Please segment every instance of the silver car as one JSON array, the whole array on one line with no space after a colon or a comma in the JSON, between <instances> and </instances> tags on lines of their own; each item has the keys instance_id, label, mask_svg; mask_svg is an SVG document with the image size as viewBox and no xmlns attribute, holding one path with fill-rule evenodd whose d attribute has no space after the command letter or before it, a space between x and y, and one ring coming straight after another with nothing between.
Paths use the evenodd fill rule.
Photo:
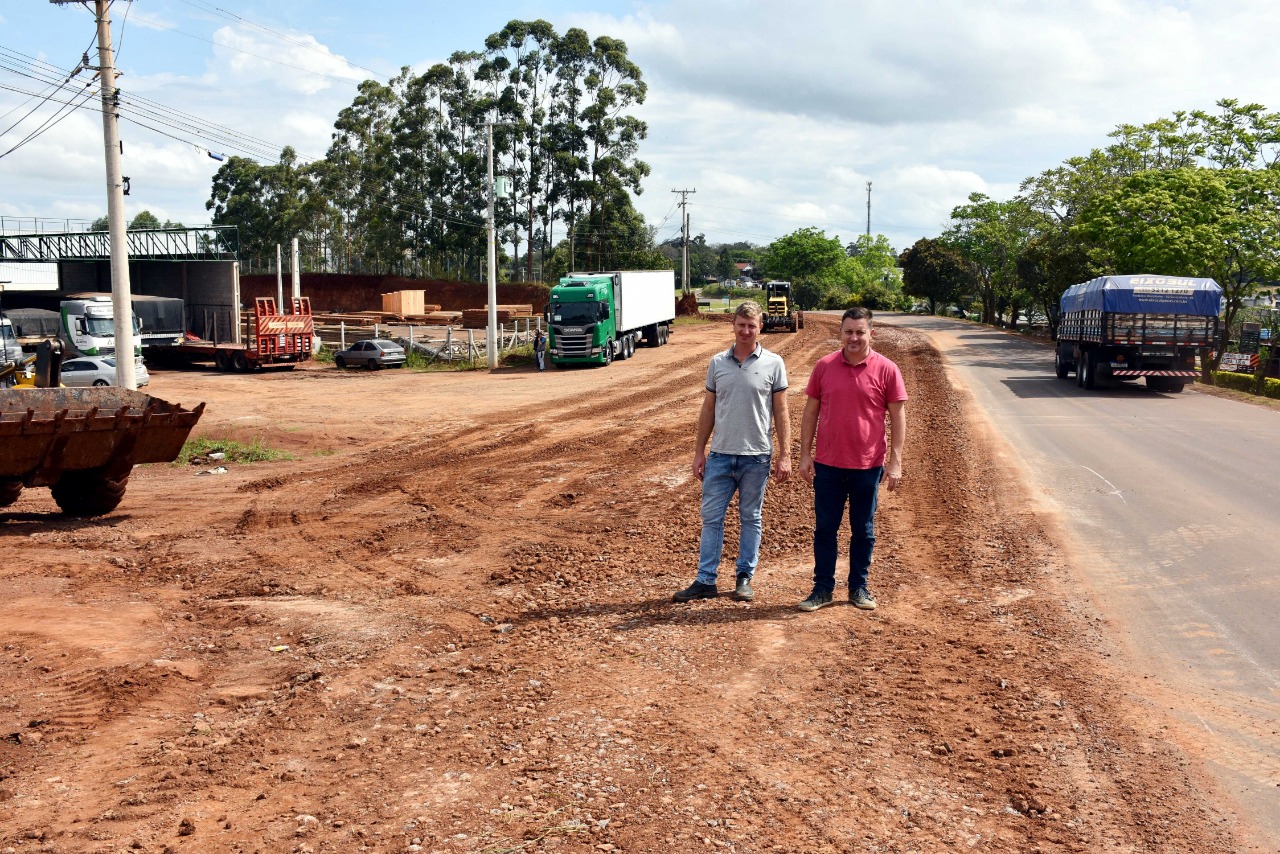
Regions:
<instances>
[{"instance_id":1,"label":"silver car","mask_svg":"<svg viewBox=\"0 0 1280 854\"><path fill-rule=\"evenodd\" d=\"M335 353L334 362L337 367L360 366L373 370L385 367L403 367L407 359L405 349L393 341L382 339L367 339L355 343L347 349Z\"/></svg>"},{"instance_id":2,"label":"silver car","mask_svg":"<svg viewBox=\"0 0 1280 854\"><path fill-rule=\"evenodd\" d=\"M64 386L73 387L108 386L117 385L116 374L116 360L112 357L98 357L82 356L63 361L61 368L61 381ZM142 361L138 360L135 364L136 379L138 388L149 384L149 375Z\"/></svg>"}]
</instances>

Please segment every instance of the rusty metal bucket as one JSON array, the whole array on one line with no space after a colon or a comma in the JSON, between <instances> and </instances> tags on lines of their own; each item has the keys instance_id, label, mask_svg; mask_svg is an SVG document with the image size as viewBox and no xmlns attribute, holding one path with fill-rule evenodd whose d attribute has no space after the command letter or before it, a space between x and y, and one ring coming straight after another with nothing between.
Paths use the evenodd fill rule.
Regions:
<instances>
[{"instance_id":1,"label":"rusty metal bucket","mask_svg":"<svg viewBox=\"0 0 1280 854\"><path fill-rule=\"evenodd\" d=\"M84 388L55 388L0 391L0 479L19 481L26 486L55 485L64 472L94 470L113 478L126 477L134 464L171 461L176 459L189 434L203 413L203 402L192 411L140 392L112 387Z\"/></svg>"}]
</instances>

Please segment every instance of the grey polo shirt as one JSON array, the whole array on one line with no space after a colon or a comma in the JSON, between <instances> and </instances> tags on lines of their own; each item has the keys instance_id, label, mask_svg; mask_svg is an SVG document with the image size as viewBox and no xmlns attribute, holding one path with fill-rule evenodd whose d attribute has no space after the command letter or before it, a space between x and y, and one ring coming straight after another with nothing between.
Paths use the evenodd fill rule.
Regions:
<instances>
[{"instance_id":1,"label":"grey polo shirt","mask_svg":"<svg viewBox=\"0 0 1280 854\"><path fill-rule=\"evenodd\" d=\"M788 388L785 365L781 357L757 344L756 350L742 363L735 356L733 347L712 357L707 372L706 389L715 394L715 420L711 445L711 452L738 455L770 454L772 450L771 432L773 416L772 395Z\"/></svg>"}]
</instances>

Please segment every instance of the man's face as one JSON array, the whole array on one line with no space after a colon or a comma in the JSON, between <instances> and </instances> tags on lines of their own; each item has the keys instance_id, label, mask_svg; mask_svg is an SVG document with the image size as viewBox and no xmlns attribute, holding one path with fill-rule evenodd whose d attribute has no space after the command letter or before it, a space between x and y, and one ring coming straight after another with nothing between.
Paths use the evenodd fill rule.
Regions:
<instances>
[{"instance_id":1,"label":"man's face","mask_svg":"<svg viewBox=\"0 0 1280 854\"><path fill-rule=\"evenodd\" d=\"M761 323L760 318L750 318L739 315L734 318L735 335L737 344L754 349L761 330Z\"/></svg>"},{"instance_id":2,"label":"man's face","mask_svg":"<svg viewBox=\"0 0 1280 854\"><path fill-rule=\"evenodd\" d=\"M841 329L841 343L845 358L852 362L857 362L865 359L870 350L873 334L870 322L865 319L856 319L850 318L843 321Z\"/></svg>"}]
</instances>

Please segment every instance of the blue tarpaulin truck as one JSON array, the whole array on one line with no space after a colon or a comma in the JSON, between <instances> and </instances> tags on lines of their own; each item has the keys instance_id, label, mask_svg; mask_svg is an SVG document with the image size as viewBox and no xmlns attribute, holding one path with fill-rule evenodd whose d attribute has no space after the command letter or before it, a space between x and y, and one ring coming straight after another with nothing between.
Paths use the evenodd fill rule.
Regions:
<instances>
[{"instance_id":1,"label":"blue tarpaulin truck","mask_svg":"<svg viewBox=\"0 0 1280 854\"><path fill-rule=\"evenodd\" d=\"M623 271L575 274L563 278L552 289L546 315L548 330L548 351L552 364L561 367L571 364L610 364L614 359L630 359L642 338L650 348L667 343L675 315L674 271Z\"/></svg>"},{"instance_id":2,"label":"blue tarpaulin truck","mask_svg":"<svg viewBox=\"0 0 1280 854\"><path fill-rule=\"evenodd\" d=\"M1147 386L1156 391L1178 393L1197 376L1196 362L1217 345L1223 289L1213 279L1147 275L1104 276L1069 287L1060 299L1060 319L1055 354L1056 377L1064 380L1074 370L1079 387L1092 389L1105 382L1145 378Z\"/></svg>"}]
</instances>

